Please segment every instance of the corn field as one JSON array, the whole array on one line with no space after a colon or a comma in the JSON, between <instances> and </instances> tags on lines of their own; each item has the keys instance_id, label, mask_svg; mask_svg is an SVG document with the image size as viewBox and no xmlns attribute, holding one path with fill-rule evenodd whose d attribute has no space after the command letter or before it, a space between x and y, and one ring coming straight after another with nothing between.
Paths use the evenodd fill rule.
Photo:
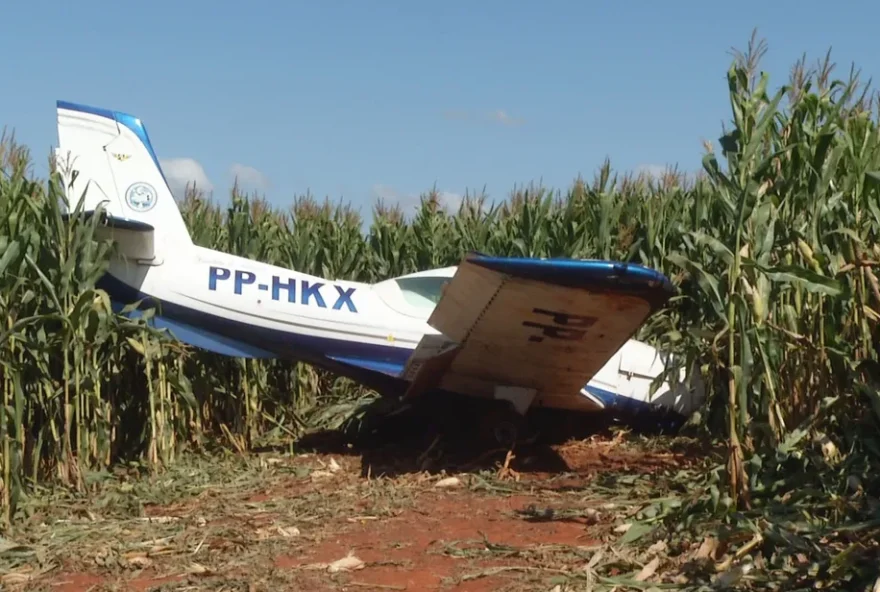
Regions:
<instances>
[{"instance_id":1,"label":"corn field","mask_svg":"<svg viewBox=\"0 0 880 592\"><path fill-rule=\"evenodd\" d=\"M362 217L349 206L300 196L289 208L272 207L262 198L234 191L227 209L191 190L180 206L197 244L317 275L372 282L423 269L456 264L468 249L509 256L597 258L636 262L665 271L681 291L637 336L677 353L706 376L711 395L696 422L725 435L729 452L725 483L734 505L748 504L761 460L820 433L836 439L838 449L864 455L858 435L875 429L880 416L878 353L880 346L880 245L880 146L875 97L853 76L838 80L828 59L812 70L799 61L786 85L774 91L757 67L765 46L755 43L735 59L727 75L731 122L721 134L719 151L707 145L701 173L692 178L670 169L662 178L617 174L606 161L590 183L578 178L566 192L531 186L514 190L508 199L490 203L486 195L466 195L457 212L444 210L435 191L426 193L413 217L396 206L376 205L370 229L362 231ZM0 146L0 310L5 321L0 338L2 507L7 521L13 521L20 496L47 480L80 489L115 463L136 460L158 470L186 450L224 446L243 452L268 437L295 439L312 413L369 396L364 388L298 363L227 358L182 346L140 321L113 313L107 295L94 288L114 247L93 238L98 219L62 215L63 190L57 173L43 181L30 174L30 152L7 135Z\"/></svg>"}]
</instances>

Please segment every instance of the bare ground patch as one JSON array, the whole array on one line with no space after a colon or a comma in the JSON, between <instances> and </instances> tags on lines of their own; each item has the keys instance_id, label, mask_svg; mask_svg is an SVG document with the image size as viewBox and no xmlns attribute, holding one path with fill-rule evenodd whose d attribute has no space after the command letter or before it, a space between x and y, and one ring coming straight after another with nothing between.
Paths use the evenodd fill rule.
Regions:
<instances>
[{"instance_id":1,"label":"bare ground patch","mask_svg":"<svg viewBox=\"0 0 880 592\"><path fill-rule=\"evenodd\" d=\"M630 517L673 486L673 477L693 462L690 453L641 449L618 438L595 438L544 448L524 449L511 458L502 453L419 471L412 467L425 461L424 451L385 457L350 453L262 454L243 457L186 458L158 476L107 475L88 496L77 497L55 493L28 502L29 518L10 535L4 558L3 584L26 589L71 592L83 590L484 590L571 589L609 577L630 577L651 564L652 558L618 548ZM672 560L655 545L653 553L671 565Z\"/></svg>"}]
</instances>

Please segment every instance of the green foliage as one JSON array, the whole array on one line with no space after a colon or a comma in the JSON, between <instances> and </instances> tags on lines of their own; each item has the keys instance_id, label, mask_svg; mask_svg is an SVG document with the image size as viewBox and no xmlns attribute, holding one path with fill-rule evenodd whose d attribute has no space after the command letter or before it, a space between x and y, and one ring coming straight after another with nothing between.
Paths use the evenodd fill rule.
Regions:
<instances>
[{"instance_id":1,"label":"green foliage","mask_svg":"<svg viewBox=\"0 0 880 592\"><path fill-rule=\"evenodd\" d=\"M773 92L757 67L762 45L737 56L727 75L732 125L722 133L719 154L708 145L701 174L691 179L671 169L661 177L615 173L606 161L590 185L579 177L565 193L532 186L514 190L506 201L490 204L485 194L465 196L455 212L446 210L437 191L428 192L412 218L398 206L376 205L369 229L363 234L361 217L348 206L301 196L285 211L234 190L227 210L191 191L180 207L197 244L322 276L371 282L422 269L456 264L468 249L511 256L600 258L641 263L665 271L680 288L680 295L644 327L638 337L680 354L689 369L704 374L711 394L698 420L714 433L727 435L730 452L725 482L733 507L748 503L757 482L749 467L790 445L793 434L821 429L844 450L874 460L868 440L857 437L880 420L877 362L880 285L874 272L880 264L880 142L874 100L855 78L831 81L829 63L811 72L798 63L788 84ZM94 288L113 246L94 240L95 218L82 217L73 203L70 220L62 217L60 178L37 182L27 173L28 153L9 138L0 146L0 311L5 320L0 339L4 418L0 422L3 506L10 517L26 483L53 476L75 487L86 487L86 474L138 455L158 468L186 448L221 441L243 451L262 439L300 434L306 417L334 424L340 421L324 412L370 396L365 389L307 366L288 362L231 359L182 347L140 322L112 313L106 294Z\"/></svg>"}]
</instances>

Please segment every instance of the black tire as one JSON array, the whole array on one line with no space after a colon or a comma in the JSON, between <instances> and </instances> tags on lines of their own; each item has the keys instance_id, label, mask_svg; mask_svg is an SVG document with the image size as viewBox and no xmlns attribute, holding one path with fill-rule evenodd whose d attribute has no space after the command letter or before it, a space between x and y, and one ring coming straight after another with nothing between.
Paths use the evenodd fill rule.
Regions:
<instances>
[{"instance_id":1,"label":"black tire","mask_svg":"<svg viewBox=\"0 0 880 592\"><path fill-rule=\"evenodd\" d=\"M514 410L511 405L489 410L481 420L479 428L480 437L486 444L491 446L511 448L515 446L525 431L525 418Z\"/></svg>"}]
</instances>

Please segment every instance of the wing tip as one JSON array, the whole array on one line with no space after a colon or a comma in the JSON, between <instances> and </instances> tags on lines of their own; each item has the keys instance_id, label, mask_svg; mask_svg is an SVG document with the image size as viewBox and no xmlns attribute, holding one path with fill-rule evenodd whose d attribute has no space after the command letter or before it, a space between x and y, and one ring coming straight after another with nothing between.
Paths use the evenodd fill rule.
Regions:
<instances>
[{"instance_id":1,"label":"wing tip","mask_svg":"<svg viewBox=\"0 0 880 592\"><path fill-rule=\"evenodd\" d=\"M605 260L589 260L554 258L547 259L516 257L499 257L471 251L466 257L466 261L494 271L521 278L567 287L619 292L642 296L656 305L661 305L674 295L677 291L671 280L660 271L638 264Z\"/></svg>"}]
</instances>

